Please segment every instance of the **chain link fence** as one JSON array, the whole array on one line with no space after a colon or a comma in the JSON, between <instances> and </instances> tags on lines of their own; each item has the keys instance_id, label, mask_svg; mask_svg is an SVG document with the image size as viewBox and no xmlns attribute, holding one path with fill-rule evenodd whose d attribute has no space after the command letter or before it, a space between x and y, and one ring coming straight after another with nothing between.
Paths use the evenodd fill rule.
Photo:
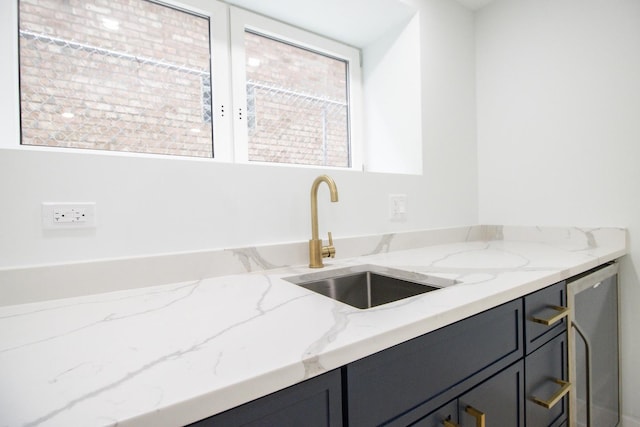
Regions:
<instances>
[{"instance_id":1,"label":"chain link fence","mask_svg":"<svg viewBox=\"0 0 640 427\"><path fill-rule=\"evenodd\" d=\"M249 80L247 84L249 143L249 159L258 161L330 166L349 166L348 144L344 144L347 137L347 102L335 100L303 93L288 89Z\"/></svg>"}]
</instances>

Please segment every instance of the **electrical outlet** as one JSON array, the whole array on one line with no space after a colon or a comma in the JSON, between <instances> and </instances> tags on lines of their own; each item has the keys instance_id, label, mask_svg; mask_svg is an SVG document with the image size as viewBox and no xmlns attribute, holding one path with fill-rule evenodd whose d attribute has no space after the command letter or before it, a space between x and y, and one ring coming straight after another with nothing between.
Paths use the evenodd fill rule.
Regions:
<instances>
[{"instance_id":1,"label":"electrical outlet","mask_svg":"<svg viewBox=\"0 0 640 427\"><path fill-rule=\"evenodd\" d=\"M42 221L44 229L96 228L96 204L93 202L82 202L80 203L42 203Z\"/></svg>"},{"instance_id":2,"label":"electrical outlet","mask_svg":"<svg viewBox=\"0 0 640 427\"><path fill-rule=\"evenodd\" d=\"M406 221L408 211L407 204L407 194L389 194L389 219L392 221L397 221L401 222Z\"/></svg>"}]
</instances>

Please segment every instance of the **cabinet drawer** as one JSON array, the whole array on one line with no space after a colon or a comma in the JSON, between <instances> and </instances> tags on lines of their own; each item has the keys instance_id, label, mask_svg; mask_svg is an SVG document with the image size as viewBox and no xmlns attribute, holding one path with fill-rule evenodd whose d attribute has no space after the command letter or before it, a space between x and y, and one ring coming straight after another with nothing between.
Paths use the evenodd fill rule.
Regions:
<instances>
[{"instance_id":1,"label":"cabinet drawer","mask_svg":"<svg viewBox=\"0 0 640 427\"><path fill-rule=\"evenodd\" d=\"M524 298L526 322L525 331L525 348L527 355L552 338L566 329L566 292L566 283L563 281L528 295Z\"/></svg>"},{"instance_id":2,"label":"cabinet drawer","mask_svg":"<svg viewBox=\"0 0 640 427\"><path fill-rule=\"evenodd\" d=\"M566 394L549 408L543 406L535 400L547 401L543 403L552 404L553 396L562 396L561 392L567 389L568 385L564 386L555 380L566 381L568 377L567 368L567 336L566 331L527 356L525 360L526 370L525 394L526 398L526 427L551 427L560 426L567 419L568 411L568 398Z\"/></svg>"},{"instance_id":3,"label":"cabinet drawer","mask_svg":"<svg viewBox=\"0 0 640 427\"><path fill-rule=\"evenodd\" d=\"M341 370L334 370L320 376L316 377L235 408L189 425L191 427L269 427L273 426L284 427L342 427L342 405Z\"/></svg>"},{"instance_id":4,"label":"cabinet drawer","mask_svg":"<svg viewBox=\"0 0 640 427\"><path fill-rule=\"evenodd\" d=\"M522 300L516 300L497 307L352 363L347 366L349 425L358 426L370 426L379 425L398 417L393 424L406 425L416 421L406 412L427 414L476 384L486 379L501 369L521 358L523 354L522 334ZM421 406L420 411L410 411Z\"/></svg>"}]
</instances>

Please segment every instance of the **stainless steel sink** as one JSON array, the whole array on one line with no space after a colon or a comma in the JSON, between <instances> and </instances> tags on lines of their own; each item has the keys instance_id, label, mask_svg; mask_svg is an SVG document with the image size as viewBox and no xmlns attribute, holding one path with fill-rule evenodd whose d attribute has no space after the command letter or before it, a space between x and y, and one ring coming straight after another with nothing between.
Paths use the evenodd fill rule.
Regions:
<instances>
[{"instance_id":1,"label":"stainless steel sink","mask_svg":"<svg viewBox=\"0 0 640 427\"><path fill-rule=\"evenodd\" d=\"M285 278L288 281L325 296L360 309L365 309L396 301L436 290L442 287L456 284L454 280L446 279L384 267L369 265L352 267Z\"/></svg>"}]
</instances>

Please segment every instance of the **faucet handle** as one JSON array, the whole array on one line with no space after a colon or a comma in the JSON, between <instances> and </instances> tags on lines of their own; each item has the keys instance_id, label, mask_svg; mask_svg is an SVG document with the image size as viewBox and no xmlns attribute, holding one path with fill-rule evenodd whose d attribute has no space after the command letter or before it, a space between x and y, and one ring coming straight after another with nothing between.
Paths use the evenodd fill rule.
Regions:
<instances>
[{"instance_id":1,"label":"faucet handle","mask_svg":"<svg viewBox=\"0 0 640 427\"><path fill-rule=\"evenodd\" d=\"M324 258L329 257L334 258L335 256L336 251L334 246L333 245L332 233L328 232L329 245L327 246L323 246L322 249L322 257Z\"/></svg>"}]
</instances>

